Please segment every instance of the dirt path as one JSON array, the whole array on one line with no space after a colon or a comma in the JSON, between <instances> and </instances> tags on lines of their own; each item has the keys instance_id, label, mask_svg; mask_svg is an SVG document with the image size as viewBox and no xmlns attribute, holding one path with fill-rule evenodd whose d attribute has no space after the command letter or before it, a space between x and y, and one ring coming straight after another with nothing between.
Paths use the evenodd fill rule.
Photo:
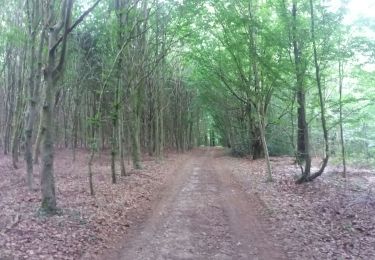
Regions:
<instances>
[{"instance_id":1,"label":"dirt path","mask_svg":"<svg viewBox=\"0 0 375 260\"><path fill-rule=\"evenodd\" d=\"M209 150L202 150L195 154L181 166L162 195L160 200L155 206L148 220L139 227L133 230L125 242L125 247L113 258L130 260L183 259L273 259L285 259L284 255L281 250L274 246L273 239L265 230L258 212L261 205L257 199L248 197L235 182L226 166L221 164L219 159L215 159L215 155L221 151L214 149Z\"/></svg>"}]
</instances>

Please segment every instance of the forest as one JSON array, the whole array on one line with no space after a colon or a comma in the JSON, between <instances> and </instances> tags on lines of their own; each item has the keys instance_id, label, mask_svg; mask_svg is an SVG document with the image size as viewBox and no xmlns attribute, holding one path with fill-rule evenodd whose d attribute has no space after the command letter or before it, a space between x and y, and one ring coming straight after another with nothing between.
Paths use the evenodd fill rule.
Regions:
<instances>
[{"instance_id":1,"label":"forest","mask_svg":"<svg viewBox=\"0 0 375 260\"><path fill-rule=\"evenodd\" d=\"M375 4L370 0L36 0L0 1L0 177L0 259L375 259L375 17L371 12Z\"/></svg>"}]
</instances>

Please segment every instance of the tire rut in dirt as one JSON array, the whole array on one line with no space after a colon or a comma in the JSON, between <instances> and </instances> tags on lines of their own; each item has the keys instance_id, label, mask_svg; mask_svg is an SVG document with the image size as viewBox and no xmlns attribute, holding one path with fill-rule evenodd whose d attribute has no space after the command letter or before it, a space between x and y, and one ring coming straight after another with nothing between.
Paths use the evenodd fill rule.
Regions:
<instances>
[{"instance_id":1,"label":"tire rut in dirt","mask_svg":"<svg viewBox=\"0 0 375 260\"><path fill-rule=\"evenodd\" d=\"M122 249L119 259L133 260L186 259L202 260L257 259L284 259L280 253L272 248L272 240L264 231L259 220L259 216L254 212L258 210L241 188L234 184L229 171L215 158L218 152L215 148L202 151L199 151L183 164L180 170L176 171L174 179L163 194L161 199L153 209L153 212L140 231L131 237L128 244Z\"/></svg>"},{"instance_id":2,"label":"tire rut in dirt","mask_svg":"<svg viewBox=\"0 0 375 260\"><path fill-rule=\"evenodd\" d=\"M233 241L225 214L222 207L216 180L212 178L212 172L203 167L208 164L209 156L205 155L201 155L185 165L185 166L180 172L181 176L175 185L176 192L170 192L167 199L162 202L168 205L161 205L154 211L158 214L153 214L153 219L149 221L145 228L137 239L128 247L124 248L121 259L214 259L239 259Z\"/></svg>"},{"instance_id":3,"label":"tire rut in dirt","mask_svg":"<svg viewBox=\"0 0 375 260\"><path fill-rule=\"evenodd\" d=\"M262 259L266 260L287 259L285 254L280 247L274 240L268 231L266 226L266 222L263 216L261 216L262 206L261 202L255 193L251 195L244 192L241 186L226 165L222 164L219 158L212 163L214 171L218 176L220 184L221 196L224 205L225 213L228 217L232 234L238 241L238 251L241 252L241 259Z\"/></svg>"}]
</instances>

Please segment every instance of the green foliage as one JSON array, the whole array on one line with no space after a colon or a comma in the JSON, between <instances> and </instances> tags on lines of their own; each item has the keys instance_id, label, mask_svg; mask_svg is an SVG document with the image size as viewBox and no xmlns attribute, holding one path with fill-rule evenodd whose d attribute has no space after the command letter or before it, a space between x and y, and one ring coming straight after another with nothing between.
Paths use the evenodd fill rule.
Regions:
<instances>
[{"instance_id":1,"label":"green foliage","mask_svg":"<svg viewBox=\"0 0 375 260\"><path fill-rule=\"evenodd\" d=\"M117 111L123 109L126 126L131 123L133 110L145 121L153 119L154 109L163 110L162 122L170 125L166 135L171 139L188 134L187 128L194 125L199 144L204 144L209 132L213 131L220 144L231 147L234 154L242 156L251 152L252 142L257 138L254 130L260 121L265 124L269 150L272 155L294 154L297 128L296 80L293 47L293 33L292 0L249 1L245 0L187 0L148 1L145 15L142 1L124 1L132 6L115 9L114 1L104 1L71 33L64 77L58 90L63 92L63 105L75 112L78 117L83 117L80 131L87 131L90 138L92 129L104 128L112 121L122 120ZM334 156L339 154L339 133L338 64L344 64L343 95L342 99L345 135L349 157L374 158L375 124L374 90L375 70L374 19L362 19L349 26L344 23L345 8L331 9L326 2L313 1L318 61L320 67L324 100ZM306 91L307 117L310 128L312 148L316 155L322 155L322 139L318 93L316 85L311 34L309 1L296 1L298 5L295 33L301 57L303 86ZM21 7L22 1L2 1L0 32L0 46L1 76L4 83L12 66L5 64L6 56L11 54L18 57L28 40L27 14ZM76 1L73 20L87 8L87 3ZM86 143L98 150L97 140L90 140ZM111 129L103 129L105 135ZM27 60L24 70L28 71ZM114 100L118 93L120 100Z\"/></svg>"},{"instance_id":2,"label":"green foliage","mask_svg":"<svg viewBox=\"0 0 375 260\"><path fill-rule=\"evenodd\" d=\"M0 38L2 42L0 43L3 45L6 43L11 45L15 47L23 47L25 43L27 40L27 36L25 32L22 28L14 26L10 27L7 27L3 32L3 34L1 38Z\"/></svg>"},{"instance_id":3,"label":"green foliage","mask_svg":"<svg viewBox=\"0 0 375 260\"><path fill-rule=\"evenodd\" d=\"M87 120L88 124L92 126L93 127L99 127L101 123L101 119L102 119L101 115L99 112L97 113L93 116L92 117L88 117Z\"/></svg>"},{"instance_id":4,"label":"green foliage","mask_svg":"<svg viewBox=\"0 0 375 260\"><path fill-rule=\"evenodd\" d=\"M295 80L293 76L294 66L292 59L293 53L291 47L291 29L292 17L290 13L291 1L268 1L259 3L255 17L249 16L248 1L194 1L181 7L184 17L194 18L189 27L185 27L191 37L184 41L187 46L183 51L185 59L192 71L189 80L194 81L197 88L201 104L214 120L213 125L223 137L241 140L239 143L232 140L233 152L243 151L250 146L249 122L246 113L246 107L241 100L266 102L271 97L267 116L268 120L267 134L271 153L275 155L286 154L294 154L297 106L294 102L294 92ZM372 46L373 42L364 36L352 37L350 29L342 22L346 11L345 8L333 9L315 1L315 23L317 48L323 86L324 101L326 106L328 123L334 143L338 144L338 136L335 132L338 122L338 61L345 61L344 97L343 97L345 128L354 129L362 119L369 123L373 118L369 117L371 109L370 102L374 100L373 73L364 69L369 67L370 57L374 57ZM299 1L296 29L302 55L305 77L304 86L307 90L308 120L312 128L311 132L314 151L320 154L322 142L319 102L317 95L315 74L312 56L312 47L310 27L310 11L308 2ZM261 89L255 90L251 76L254 59L256 60L263 80ZM256 38L257 50L252 55L249 28L254 27L257 34ZM357 70L354 57L367 57L367 65ZM338 154L339 145L334 145L334 154ZM367 27L371 29L374 23L366 21ZM346 134L349 143L352 135ZM364 130L357 129L358 133ZM361 111L361 107L366 109Z\"/></svg>"}]
</instances>

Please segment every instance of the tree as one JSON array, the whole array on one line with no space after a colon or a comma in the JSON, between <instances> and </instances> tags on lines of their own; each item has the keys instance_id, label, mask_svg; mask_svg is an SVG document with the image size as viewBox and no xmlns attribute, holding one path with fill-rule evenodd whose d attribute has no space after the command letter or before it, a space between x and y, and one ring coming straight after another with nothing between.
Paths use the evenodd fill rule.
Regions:
<instances>
[{"instance_id":1,"label":"tree","mask_svg":"<svg viewBox=\"0 0 375 260\"><path fill-rule=\"evenodd\" d=\"M28 105L25 127L25 156L27 175L28 188L33 189L33 157L32 152L33 132L36 116L39 91L41 82L41 71L42 57L45 35L45 28L41 28L42 16L42 9L40 1L27 1L26 10L28 18L28 22L29 26L28 30L30 51L29 56L29 62L30 66L28 80L28 89L27 93ZM39 33L39 45L37 39L37 37Z\"/></svg>"},{"instance_id":2,"label":"tree","mask_svg":"<svg viewBox=\"0 0 375 260\"><path fill-rule=\"evenodd\" d=\"M310 5L311 27L311 37L313 48L313 53L315 69L316 82L318 90L320 109L320 113L323 133L324 137L325 149L325 154L320 169L316 172L314 174L310 175L309 171L304 171L301 177L297 182L300 183L313 180L318 177L323 173L325 168L327 165L329 157L329 145L328 132L325 114L326 113L323 95L320 66L318 58L316 39L315 30L316 30L315 25L314 6L312 0L310 0Z\"/></svg>"},{"instance_id":3,"label":"tree","mask_svg":"<svg viewBox=\"0 0 375 260\"><path fill-rule=\"evenodd\" d=\"M53 113L53 98L57 83L62 75L67 47L67 39L69 34L95 7L101 0L96 1L93 6L81 15L76 22L71 25L71 20L73 0L64 0L60 7L60 12L59 17L56 11L56 4L53 0L49 2L46 9L45 20L45 25L48 30L48 52L47 61L44 67L43 73L46 86L44 90L44 95L45 99L43 104L41 124L42 165L41 172L41 180L42 202L41 209L47 213L55 213L57 209L55 190L55 184L53 168L54 148L53 125L54 120ZM58 51L60 46L60 53Z\"/></svg>"}]
</instances>

